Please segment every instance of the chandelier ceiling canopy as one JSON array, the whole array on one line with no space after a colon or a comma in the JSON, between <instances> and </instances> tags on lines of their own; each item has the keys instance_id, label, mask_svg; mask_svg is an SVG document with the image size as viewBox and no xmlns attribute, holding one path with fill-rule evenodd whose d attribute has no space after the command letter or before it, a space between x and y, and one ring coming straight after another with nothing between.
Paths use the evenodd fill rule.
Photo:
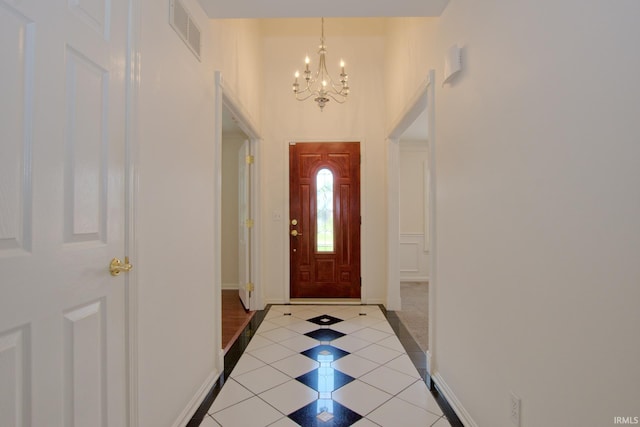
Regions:
<instances>
[{"instance_id":1,"label":"chandelier ceiling canopy","mask_svg":"<svg viewBox=\"0 0 640 427\"><path fill-rule=\"evenodd\" d=\"M345 64L343 60L340 61L341 72L339 81L335 82L331 77L327 69L325 56L326 54L326 48L324 34L324 17L321 20L321 36L320 45L318 51L319 58L317 71L312 72L310 68L310 59L307 55L305 59L305 69L302 83L299 82L300 75L299 71L295 71L295 79L293 85L293 91L297 100L302 101L312 98L318 105L321 111L331 99L339 103L344 103L349 93L348 76L345 70Z\"/></svg>"}]
</instances>

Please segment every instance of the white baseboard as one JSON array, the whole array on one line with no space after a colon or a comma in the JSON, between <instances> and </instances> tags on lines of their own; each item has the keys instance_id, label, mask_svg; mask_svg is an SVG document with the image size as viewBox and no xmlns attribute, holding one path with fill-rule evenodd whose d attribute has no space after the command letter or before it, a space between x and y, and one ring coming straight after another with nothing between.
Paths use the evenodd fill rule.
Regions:
<instances>
[{"instance_id":1,"label":"white baseboard","mask_svg":"<svg viewBox=\"0 0 640 427\"><path fill-rule=\"evenodd\" d=\"M189 402L187 406L172 425L174 427L184 427L191 419L219 377L221 371L215 370L209 375L196 394Z\"/></svg>"},{"instance_id":2,"label":"white baseboard","mask_svg":"<svg viewBox=\"0 0 640 427\"><path fill-rule=\"evenodd\" d=\"M432 378L445 398L460 420L465 427L478 427L478 424L472 419L470 414L466 410L450 388L439 373L435 373Z\"/></svg>"},{"instance_id":3,"label":"white baseboard","mask_svg":"<svg viewBox=\"0 0 640 427\"><path fill-rule=\"evenodd\" d=\"M237 290L240 288L239 284L235 283L222 283L221 288L221 289L226 290Z\"/></svg>"}]
</instances>

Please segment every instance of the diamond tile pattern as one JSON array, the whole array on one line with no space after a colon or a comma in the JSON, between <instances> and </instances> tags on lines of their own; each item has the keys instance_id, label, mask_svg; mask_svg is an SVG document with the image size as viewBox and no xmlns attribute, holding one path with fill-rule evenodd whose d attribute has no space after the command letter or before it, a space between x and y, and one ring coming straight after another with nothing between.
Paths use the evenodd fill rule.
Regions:
<instances>
[{"instance_id":1,"label":"diamond tile pattern","mask_svg":"<svg viewBox=\"0 0 640 427\"><path fill-rule=\"evenodd\" d=\"M320 345L313 348L307 350L301 353L306 356L321 363L326 362L331 363L349 354L349 352L345 351L333 346L329 345Z\"/></svg>"},{"instance_id":2,"label":"diamond tile pattern","mask_svg":"<svg viewBox=\"0 0 640 427\"><path fill-rule=\"evenodd\" d=\"M315 324L325 326L329 326L343 321L343 319L339 319L330 315L324 314L319 316L311 318L306 320Z\"/></svg>"},{"instance_id":3,"label":"diamond tile pattern","mask_svg":"<svg viewBox=\"0 0 640 427\"><path fill-rule=\"evenodd\" d=\"M322 342L329 342L344 336L346 334L334 330L329 328L322 328L306 333L305 335L311 338L313 338Z\"/></svg>"},{"instance_id":4,"label":"diamond tile pattern","mask_svg":"<svg viewBox=\"0 0 640 427\"><path fill-rule=\"evenodd\" d=\"M321 368L314 370L296 378L300 382L317 391L322 393L334 391L356 379L339 371L331 367L321 367Z\"/></svg>"},{"instance_id":5,"label":"diamond tile pattern","mask_svg":"<svg viewBox=\"0 0 640 427\"><path fill-rule=\"evenodd\" d=\"M332 400L318 400L290 414L289 418L301 426L318 426L345 427L350 426L362 418L362 416Z\"/></svg>"},{"instance_id":6,"label":"diamond tile pattern","mask_svg":"<svg viewBox=\"0 0 640 427\"><path fill-rule=\"evenodd\" d=\"M301 426L328 427L365 426L435 426L442 427L450 425L396 337L378 306L325 306L319 305L289 306L272 306L265 318L264 327L260 327L209 409L202 426L220 425L224 427Z\"/></svg>"}]
</instances>

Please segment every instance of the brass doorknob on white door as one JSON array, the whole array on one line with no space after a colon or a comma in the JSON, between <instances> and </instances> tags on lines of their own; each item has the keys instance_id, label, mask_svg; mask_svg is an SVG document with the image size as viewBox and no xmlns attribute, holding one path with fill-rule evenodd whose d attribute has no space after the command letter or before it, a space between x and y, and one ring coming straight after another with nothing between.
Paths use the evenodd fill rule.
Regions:
<instances>
[{"instance_id":1,"label":"brass doorknob on white door","mask_svg":"<svg viewBox=\"0 0 640 427\"><path fill-rule=\"evenodd\" d=\"M292 229L291 234L294 237L298 236L302 236L302 235L300 232L299 234L297 230L293 230Z\"/></svg>"},{"instance_id":2,"label":"brass doorknob on white door","mask_svg":"<svg viewBox=\"0 0 640 427\"><path fill-rule=\"evenodd\" d=\"M112 276L118 276L122 272L129 272L133 267L129 262L129 258L128 256L124 258L124 263L116 257L112 259L109 266L109 270Z\"/></svg>"}]
</instances>

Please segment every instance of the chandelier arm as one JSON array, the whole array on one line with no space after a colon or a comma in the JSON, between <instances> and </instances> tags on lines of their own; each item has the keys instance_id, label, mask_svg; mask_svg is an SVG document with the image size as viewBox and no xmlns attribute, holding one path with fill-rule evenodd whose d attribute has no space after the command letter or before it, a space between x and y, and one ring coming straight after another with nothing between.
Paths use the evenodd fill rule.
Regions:
<instances>
[{"instance_id":1,"label":"chandelier arm","mask_svg":"<svg viewBox=\"0 0 640 427\"><path fill-rule=\"evenodd\" d=\"M310 86L306 86L304 89L300 90L299 90L293 93L299 94L303 94L307 92L308 92L312 93L313 91Z\"/></svg>"},{"instance_id":2,"label":"chandelier arm","mask_svg":"<svg viewBox=\"0 0 640 427\"><path fill-rule=\"evenodd\" d=\"M335 101L340 104L343 104L347 99L346 97L342 96L339 98L335 96L334 95L333 93L329 92L325 94Z\"/></svg>"},{"instance_id":3,"label":"chandelier arm","mask_svg":"<svg viewBox=\"0 0 640 427\"><path fill-rule=\"evenodd\" d=\"M313 94L310 94L305 97L298 97L297 95L295 99L299 101L304 101L316 95Z\"/></svg>"},{"instance_id":4,"label":"chandelier arm","mask_svg":"<svg viewBox=\"0 0 640 427\"><path fill-rule=\"evenodd\" d=\"M330 82L329 82L332 88L336 93L340 93L343 91L344 87L342 84L343 83L337 84L332 81L334 80L330 80Z\"/></svg>"}]
</instances>

